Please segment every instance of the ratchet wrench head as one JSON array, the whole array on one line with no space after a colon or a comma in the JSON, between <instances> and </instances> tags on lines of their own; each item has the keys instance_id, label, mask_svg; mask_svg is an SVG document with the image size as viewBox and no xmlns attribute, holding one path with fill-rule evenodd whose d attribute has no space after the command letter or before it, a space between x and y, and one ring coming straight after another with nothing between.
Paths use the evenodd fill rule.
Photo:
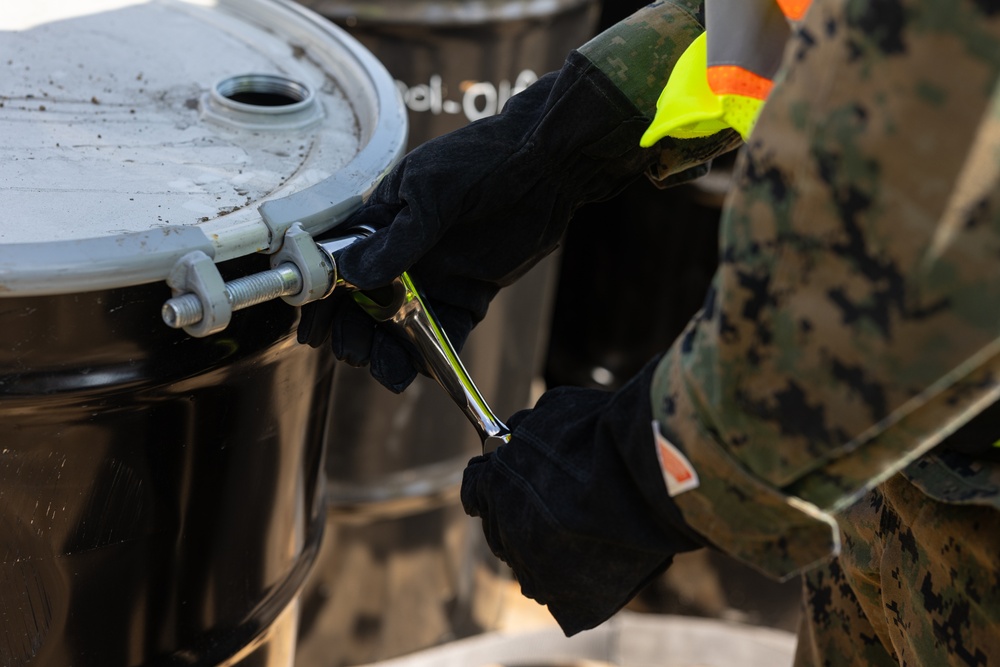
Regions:
<instances>
[{"instance_id":1,"label":"ratchet wrench head","mask_svg":"<svg viewBox=\"0 0 1000 667\"><path fill-rule=\"evenodd\" d=\"M510 440L510 430L495 416L470 377L452 345L409 275L405 272L386 286L371 290L360 290L336 274L334 287L352 290L352 296L359 306L375 320L386 325L398 337L409 342L419 355L425 372L444 389L472 423L481 439L484 453L492 450ZM337 274L337 254L358 240L374 233L371 228L356 228L339 238L318 243L328 254Z\"/></svg>"}]
</instances>

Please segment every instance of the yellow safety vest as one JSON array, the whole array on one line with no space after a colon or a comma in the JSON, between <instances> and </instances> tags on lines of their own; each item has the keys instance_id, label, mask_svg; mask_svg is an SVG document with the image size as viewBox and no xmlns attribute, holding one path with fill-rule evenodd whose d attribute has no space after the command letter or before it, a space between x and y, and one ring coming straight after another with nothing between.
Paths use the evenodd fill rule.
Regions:
<instances>
[{"instance_id":1,"label":"yellow safety vest","mask_svg":"<svg viewBox=\"0 0 1000 667\"><path fill-rule=\"evenodd\" d=\"M803 17L812 0L705 0L706 32L689 45L676 64L658 101L654 119L639 143L648 148L664 137L685 139L709 136L727 128L735 129L746 141L773 86L773 77L780 63L792 24Z\"/></svg>"}]
</instances>

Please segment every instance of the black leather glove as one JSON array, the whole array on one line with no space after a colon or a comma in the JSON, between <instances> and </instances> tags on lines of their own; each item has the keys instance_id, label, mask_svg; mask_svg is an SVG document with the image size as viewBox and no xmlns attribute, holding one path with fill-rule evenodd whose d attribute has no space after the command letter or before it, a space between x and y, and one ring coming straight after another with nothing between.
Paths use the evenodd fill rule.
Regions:
<instances>
[{"instance_id":1,"label":"black leather glove","mask_svg":"<svg viewBox=\"0 0 1000 667\"><path fill-rule=\"evenodd\" d=\"M510 284L556 247L575 208L584 203L612 196L657 160L656 150L639 148L639 139L649 122L616 86L585 57L573 51L560 72L549 74L510 100L501 114L478 121L412 150L381 182L367 201L341 228L364 223L380 230L341 253L337 266L345 279L366 290L385 285L408 269L455 346L459 350L473 327L484 317L489 303L500 287ZM395 392L404 389L418 370L404 343L380 329L346 298L338 296L305 306L298 340L318 347L330 333L335 356L354 365L370 364L373 377Z\"/></svg>"},{"instance_id":2,"label":"black leather glove","mask_svg":"<svg viewBox=\"0 0 1000 667\"><path fill-rule=\"evenodd\" d=\"M494 554L511 566L524 595L546 605L567 635L597 626L611 616L672 562L673 555L703 546L703 540L685 524L666 491L654 449L649 391L655 360L627 385L615 393L579 388L558 388L545 393L533 410L520 411L508 421L514 437L492 453L471 460L464 474L461 496L466 513L481 517L486 538Z\"/></svg>"}]
</instances>

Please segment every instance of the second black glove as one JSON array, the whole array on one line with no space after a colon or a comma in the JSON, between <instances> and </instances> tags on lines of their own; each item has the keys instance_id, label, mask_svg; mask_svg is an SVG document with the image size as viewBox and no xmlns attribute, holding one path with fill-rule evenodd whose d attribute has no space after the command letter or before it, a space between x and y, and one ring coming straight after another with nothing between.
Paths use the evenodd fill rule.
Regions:
<instances>
[{"instance_id":1,"label":"second black glove","mask_svg":"<svg viewBox=\"0 0 1000 667\"><path fill-rule=\"evenodd\" d=\"M566 387L546 392L533 410L518 412L508 423L514 433L510 442L489 455L473 458L465 472L461 496L467 514L481 517L484 533L493 553L511 566L524 595L546 605L567 635L596 626L614 614L646 584L669 566L675 554L703 547L704 541L686 525L666 491L653 443L649 389L655 362L651 362L639 375L618 392Z\"/></svg>"}]
</instances>

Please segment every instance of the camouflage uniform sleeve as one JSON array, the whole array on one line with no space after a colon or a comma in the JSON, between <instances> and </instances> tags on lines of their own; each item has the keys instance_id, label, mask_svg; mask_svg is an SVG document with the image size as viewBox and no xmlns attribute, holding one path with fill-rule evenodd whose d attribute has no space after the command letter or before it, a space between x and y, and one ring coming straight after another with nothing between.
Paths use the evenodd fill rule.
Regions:
<instances>
[{"instance_id":1,"label":"camouflage uniform sleeve","mask_svg":"<svg viewBox=\"0 0 1000 667\"><path fill-rule=\"evenodd\" d=\"M999 110L994 98L1000 64L1000 10L988 3L950 0L816 0L787 48L783 68L741 160L737 185L722 216L719 268L704 306L664 357L654 379L651 402L663 436L683 452L699 476L700 486L673 497L688 523L717 546L775 576L785 577L829 556L838 548L833 516L876 485L915 460L1000 396L1000 168Z\"/></svg>"},{"instance_id":2,"label":"camouflage uniform sleeve","mask_svg":"<svg viewBox=\"0 0 1000 667\"><path fill-rule=\"evenodd\" d=\"M704 31L701 1L697 0L659 0L639 10L595 37L578 49L623 92L649 121L654 117L658 98L676 62L688 45ZM659 159L650 169L647 175L657 186L666 187L687 181L707 173L710 160L741 145L741 139L735 131L725 131L704 139L690 140L663 139L657 145Z\"/></svg>"}]
</instances>

